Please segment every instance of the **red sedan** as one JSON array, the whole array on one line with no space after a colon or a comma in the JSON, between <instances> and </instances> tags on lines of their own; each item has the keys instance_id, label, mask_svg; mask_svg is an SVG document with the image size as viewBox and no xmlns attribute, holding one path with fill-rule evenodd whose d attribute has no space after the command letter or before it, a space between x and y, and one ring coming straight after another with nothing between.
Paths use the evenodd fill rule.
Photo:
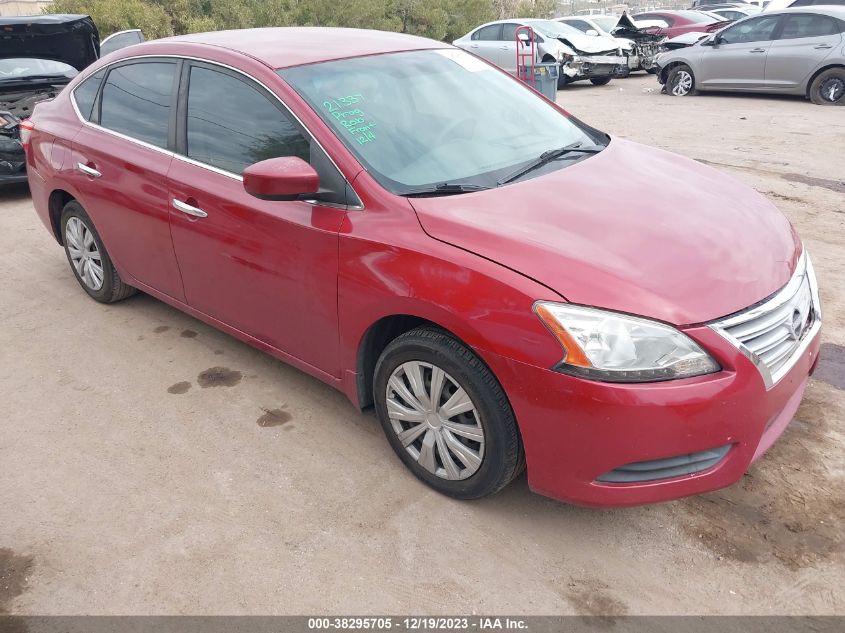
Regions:
<instances>
[{"instance_id":1,"label":"red sedan","mask_svg":"<svg viewBox=\"0 0 845 633\"><path fill-rule=\"evenodd\" d=\"M65 253L82 290L103 304L143 291L283 360L342 391L357 408L374 406L392 448L415 476L445 494L468 500L497 492L527 467L529 485L540 493L583 505L629 505L660 501L729 486L775 441L796 411L817 356L821 324L818 291L809 257L789 223L767 199L741 183L695 161L604 134L584 124L504 72L460 50L431 40L373 31L297 28L199 34L125 48L84 70L55 100L38 105L25 131L30 184L36 211Z\"/></svg>"},{"instance_id":2,"label":"red sedan","mask_svg":"<svg viewBox=\"0 0 845 633\"><path fill-rule=\"evenodd\" d=\"M663 27L644 27L647 31L656 35L661 35L671 38L691 32L698 32L711 33L719 30L729 24L728 20L720 21L709 15L699 11L691 10L669 10L665 11L652 11L633 15L635 22L654 21L661 21L667 25Z\"/></svg>"}]
</instances>

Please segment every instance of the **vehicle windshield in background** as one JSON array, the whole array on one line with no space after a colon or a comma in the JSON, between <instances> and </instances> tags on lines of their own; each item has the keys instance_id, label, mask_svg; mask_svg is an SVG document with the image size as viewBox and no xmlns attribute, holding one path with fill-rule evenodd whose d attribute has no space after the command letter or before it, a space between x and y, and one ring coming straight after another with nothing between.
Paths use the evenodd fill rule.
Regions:
<instances>
[{"instance_id":1,"label":"vehicle windshield in background","mask_svg":"<svg viewBox=\"0 0 845 633\"><path fill-rule=\"evenodd\" d=\"M33 58L9 58L0 60L0 81L39 79L50 79L54 78L59 81L68 81L77 75L78 71L68 64L52 60Z\"/></svg>"},{"instance_id":2,"label":"vehicle windshield in background","mask_svg":"<svg viewBox=\"0 0 845 633\"><path fill-rule=\"evenodd\" d=\"M724 18L717 19L714 17L702 12L696 11L675 11L672 13L687 19L694 23L709 24L721 21L724 21Z\"/></svg>"},{"instance_id":3,"label":"vehicle windshield in background","mask_svg":"<svg viewBox=\"0 0 845 633\"><path fill-rule=\"evenodd\" d=\"M307 101L383 187L399 196L443 184L479 187L497 187L497 180L548 151L571 145L591 147L607 142L604 136L569 119L537 93L466 52L451 49L394 53L326 62L279 70L279 74ZM575 152L532 171L532 177L583 159L592 154Z\"/></svg>"},{"instance_id":4,"label":"vehicle windshield in background","mask_svg":"<svg viewBox=\"0 0 845 633\"><path fill-rule=\"evenodd\" d=\"M601 29L608 33L616 26L619 20L616 16L591 16L591 20L597 24Z\"/></svg>"}]
</instances>

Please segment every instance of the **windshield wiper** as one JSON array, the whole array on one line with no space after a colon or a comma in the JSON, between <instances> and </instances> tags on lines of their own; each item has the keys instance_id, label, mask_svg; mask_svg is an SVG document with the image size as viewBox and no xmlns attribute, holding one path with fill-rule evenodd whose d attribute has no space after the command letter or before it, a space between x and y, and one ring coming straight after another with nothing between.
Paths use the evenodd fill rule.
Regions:
<instances>
[{"instance_id":1,"label":"windshield wiper","mask_svg":"<svg viewBox=\"0 0 845 633\"><path fill-rule=\"evenodd\" d=\"M0 77L0 82L19 82L42 81L46 81L50 80L55 81L64 81L68 82L73 78L63 74L43 74L39 75L27 75L15 77Z\"/></svg>"},{"instance_id":2,"label":"windshield wiper","mask_svg":"<svg viewBox=\"0 0 845 633\"><path fill-rule=\"evenodd\" d=\"M528 173L553 161L569 153L597 153L603 150L604 146L590 146L582 147L582 142L578 142L557 149L553 149L542 153L539 157L531 162L497 181L498 185L506 184L515 180Z\"/></svg>"},{"instance_id":3,"label":"windshield wiper","mask_svg":"<svg viewBox=\"0 0 845 633\"><path fill-rule=\"evenodd\" d=\"M443 183L432 187L413 189L399 195L407 197L422 197L437 196L452 195L475 192L489 189L490 187L466 183L462 184L458 183Z\"/></svg>"}]
</instances>

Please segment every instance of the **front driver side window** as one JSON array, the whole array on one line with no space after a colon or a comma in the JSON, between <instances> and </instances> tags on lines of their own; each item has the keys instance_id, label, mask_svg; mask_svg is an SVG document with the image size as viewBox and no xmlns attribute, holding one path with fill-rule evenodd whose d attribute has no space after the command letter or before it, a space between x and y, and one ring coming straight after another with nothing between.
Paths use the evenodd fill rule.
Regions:
<instances>
[{"instance_id":1,"label":"front driver side window","mask_svg":"<svg viewBox=\"0 0 845 633\"><path fill-rule=\"evenodd\" d=\"M285 156L297 156L308 162L310 158L309 142L289 117L256 88L244 81L226 73L202 67L193 66L190 71L190 81L187 103L187 120L186 137L188 158L240 175L247 166L266 159Z\"/></svg>"},{"instance_id":2,"label":"front driver side window","mask_svg":"<svg viewBox=\"0 0 845 633\"><path fill-rule=\"evenodd\" d=\"M773 35L777 26L780 16L764 16L744 21L736 25L725 30L719 38L719 43L726 44L744 43L768 41L773 40Z\"/></svg>"}]
</instances>

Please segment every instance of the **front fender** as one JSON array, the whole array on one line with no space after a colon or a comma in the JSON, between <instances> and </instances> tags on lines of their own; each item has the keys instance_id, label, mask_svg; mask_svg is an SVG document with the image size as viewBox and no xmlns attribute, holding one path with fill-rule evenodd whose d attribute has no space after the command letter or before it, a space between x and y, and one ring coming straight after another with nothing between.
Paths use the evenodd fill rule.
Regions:
<instances>
[{"instance_id":1,"label":"front fender","mask_svg":"<svg viewBox=\"0 0 845 633\"><path fill-rule=\"evenodd\" d=\"M532 305L539 299L564 300L557 293L524 276L478 256L425 236L425 249L393 246L378 242L341 236L338 299L340 331L340 360L344 391L354 403L358 404L358 361L362 343L371 327L386 317L409 316L432 322L453 334L484 357L487 349L508 358L548 368L561 359L561 349L533 312Z\"/></svg>"}]
</instances>

